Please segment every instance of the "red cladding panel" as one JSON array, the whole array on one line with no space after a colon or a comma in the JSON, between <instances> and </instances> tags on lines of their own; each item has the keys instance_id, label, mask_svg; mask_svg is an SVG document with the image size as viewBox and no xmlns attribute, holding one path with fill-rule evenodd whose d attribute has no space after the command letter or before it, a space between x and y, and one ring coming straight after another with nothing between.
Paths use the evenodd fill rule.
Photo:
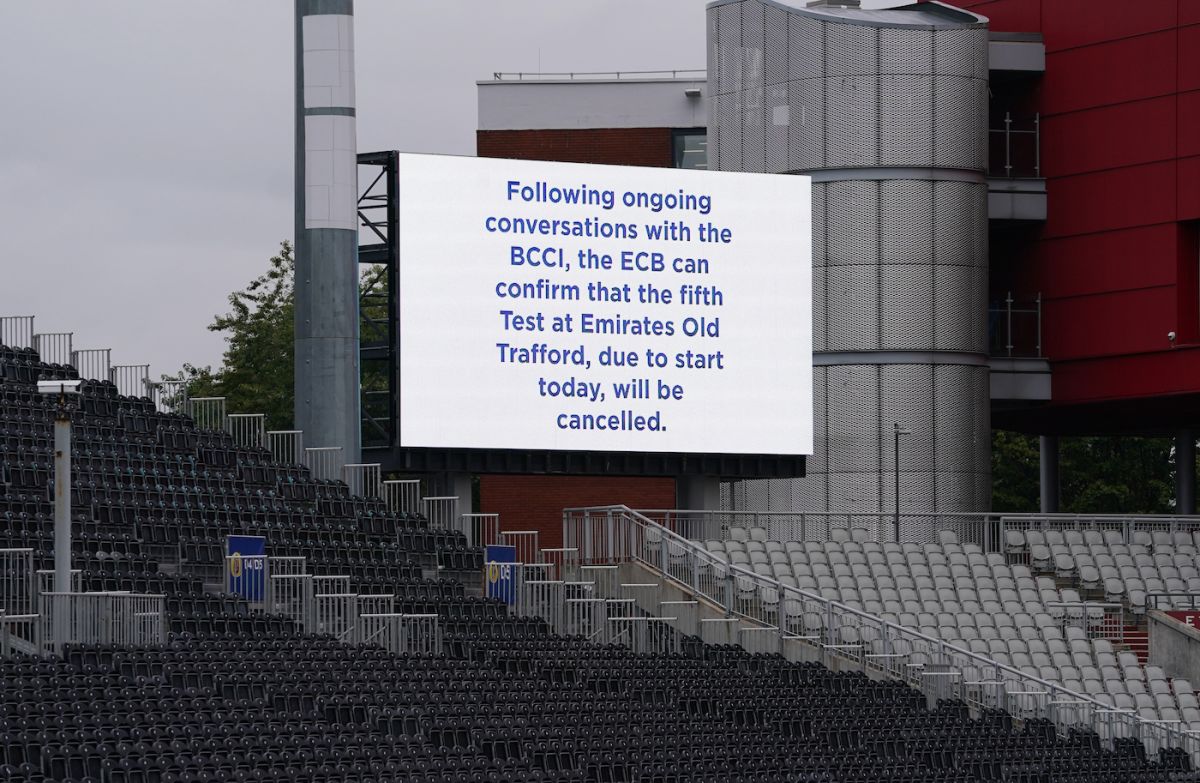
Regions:
<instances>
[{"instance_id":1,"label":"red cladding panel","mask_svg":"<svg viewBox=\"0 0 1200 783\"><path fill-rule=\"evenodd\" d=\"M1186 157L1200 155L1200 90L1178 95L1177 138L1177 156Z\"/></svg>"},{"instance_id":2,"label":"red cladding panel","mask_svg":"<svg viewBox=\"0 0 1200 783\"><path fill-rule=\"evenodd\" d=\"M1200 23L1193 26L1182 28L1178 31L1179 43L1178 88L1180 92L1200 89ZM1191 0L1196 7L1200 7L1200 3Z\"/></svg>"},{"instance_id":3,"label":"red cladding panel","mask_svg":"<svg viewBox=\"0 0 1200 783\"><path fill-rule=\"evenodd\" d=\"M1102 231L1174 221L1176 214L1176 163L1169 161L1051 180L1047 183L1049 208L1044 236L1052 237Z\"/></svg>"},{"instance_id":4,"label":"red cladding panel","mask_svg":"<svg viewBox=\"0 0 1200 783\"><path fill-rule=\"evenodd\" d=\"M969 0L963 1L950 3L986 17L990 20L989 26L991 30L1007 32L1038 32L1041 28L1041 16L1042 0Z\"/></svg>"},{"instance_id":5,"label":"red cladding panel","mask_svg":"<svg viewBox=\"0 0 1200 783\"><path fill-rule=\"evenodd\" d=\"M498 513L502 530L539 530L539 544L543 549L562 546L562 513L564 508L620 504L643 509L673 508L676 504L675 483L671 478L600 477L524 475L485 475L480 477L480 513Z\"/></svg>"},{"instance_id":6,"label":"red cladding panel","mask_svg":"<svg viewBox=\"0 0 1200 783\"><path fill-rule=\"evenodd\" d=\"M1176 24L1177 6L1169 0L1147 0L1133 4L1127 0L1051 0L1044 5L1043 18L1043 31L1047 52L1105 42L1173 28ZM1132 63L1127 63L1127 67L1137 67Z\"/></svg>"},{"instance_id":7,"label":"red cladding panel","mask_svg":"<svg viewBox=\"0 0 1200 783\"><path fill-rule=\"evenodd\" d=\"M1185 348L1127 357L1120 360L1081 361L1055 365L1053 376L1054 397L1058 400L1080 402L1189 393L1196 393L1200 374L1200 351Z\"/></svg>"},{"instance_id":8,"label":"red cladding panel","mask_svg":"<svg viewBox=\"0 0 1200 783\"><path fill-rule=\"evenodd\" d=\"M1200 24L1200 4L1193 0L1177 0L1178 4L1179 25L1191 25Z\"/></svg>"},{"instance_id":9,"label":"red cladding panel","mask_svg":"<svg viewBox=\"0 0 1200 783\"><path fill-rule=\"evenodd\" d=\"M1052 178L1074 174L1175 158L1176 98L1172 95L1162 97L1046 117L1042 124L1042 160L1045 176Z\"/></svg>"},{"instance_id":10,"label":"red cladding panel","mask_svg":"<svg viewBox=\"0 0 1200 783\"><path fill-rule=\"evenodd\" d=\"M1192 157L1178 161L1178 218L1182 221L1200 220L1200 157Z\"/></svg>"},{"instance_id":11,"label":"red cladding panel","mask_svg":"<svg viewBox=\"0 0 1200 783\"><path fill-rule=\"evenodd\" d=\"M477 130L477 155L481 157L512 158L572 162L663 167L673 167L672 130L668 128L616 128L610 129L514 130Z\"/></svg>"},{"instance_id":12,"label":"red cladding panel","mask_svg":"<svg viewBox=\"0 0 1200 783\"><path fill-rule=\"evenodd\" d=\"M1173 30L1111 42L1107 44L1047 53L1045 76L1043 82L1044 113L1048 115L1122 102L1142 99L1174 93L1176 89L1177 68L1176 49L1177 33Z\"/></svg>"},{"instance_id":13,"label":"red cladding panel","mask_svg":"<svg viewBox=\"0 0 1200 783\"><path fill-rule=\"evenodd\" d=\"M1147 289L1120 291L1107 294L1053 300L1044 307L1043 333L1046 354L1054 362L1088 357L1110 356L1168 349L1167 333L1175 329L1176 292L1173 285ZM1059 389L1055 388L1055 399L1059 398ZM1200 378L1193 378L1192 385L1196 385Z\"/></svg>"},{"instance_id":14,"label":"red cladding panel","mask_svg":"<svg viewBox=\"0 0 1200 783\"><path fill-rule=\"evenodd\" d=\"M1034 275L1033 290L1040 290L1046 300L1173 284L1175 280L1178 231L1176 225L1168 223L1158 225L1067 237L1041 242L1030 259Z\"/></svg>"}]
</instances>

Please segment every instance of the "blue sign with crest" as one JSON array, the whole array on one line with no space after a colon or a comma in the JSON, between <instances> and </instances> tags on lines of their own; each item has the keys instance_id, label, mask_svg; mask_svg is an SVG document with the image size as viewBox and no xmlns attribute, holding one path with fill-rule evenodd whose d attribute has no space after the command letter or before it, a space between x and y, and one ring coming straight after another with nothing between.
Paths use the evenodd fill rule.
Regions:
<instances>
[{"instance_id":1,"label":"blue sign with crest","mask_svg":"<svg viewBox=\"0 0 1200 783\"><path fill-rule=\"evenodd\" d=\"M487 545L485 552L485 563L486 593L488 597L499 599L510 605L514 604L516 600L516 583L515 579L516 547L504 545Z\"/></svg>"},{"instance_id":2,"label":"blue sign with crest","mask_svg":"<svg viewBox=\"0 0 1200 783\"><path fill-rule=\"evenodd\" d=\"M226 558L228 591L250 601L263 601L265 596L266 554L266 538L261 536L229 535L227 539L227 547Z\"/></svg>"}]
</instances>

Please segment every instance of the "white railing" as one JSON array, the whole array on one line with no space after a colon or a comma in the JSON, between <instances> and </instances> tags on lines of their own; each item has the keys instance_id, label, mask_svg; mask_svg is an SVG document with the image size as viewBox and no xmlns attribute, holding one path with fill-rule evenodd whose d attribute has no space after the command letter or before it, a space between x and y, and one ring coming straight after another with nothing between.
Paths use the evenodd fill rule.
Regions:
<instances>
[{"instance_id":1,"label":"white railing","mask_svg":"<svg viewBox=\"0 0 1200 783\"><path fill-rule=\"evenodd\" d=\"M1123 737L1141 739L1151 754L1164 747L1180 747L1189 753L1193 764L1200 763L1200 735L1186 733L1173 724L1143 720L1133 711L1117 709L1104 700L1078 693L983 656L823 597L733 565L629 508L619 506L564 510L564 543L579 549L584 570L590 565L642 564L665 579L725 611L726 616L772 632L750 631L755 650L777 652L797 661L817 653L828 664L835 658L868 672L909 683L933 698L958 698L977 709L999 708L1019 718L1049 718L1063 731L1081 725L1097 732L1106 744ZM749 641L739 629L737 641Z\"/></svg>"},{"instance_id":2,"label":"white railing","mask_svg":"<svg viewBox=\"0 0 1200 783\"><path fill-rule=\"evenodd\" d=\"M422 511L420 493L420 480L416 479L392 480L383 481L383 499L390 510L395 513L418 513Z\"/></svg>"},{"instance_id":3,"label":"white railing","mask_svg":"<svg viewBox=\"0 0 1200 783\"><path fill-rule=\"evenodd\" d=\"M424 515L429 521L429 528L447 530L454 529L457 518L457 506L458 500L457 496L444 496L442 497L426 497L421 499L421 508Z\"/></svg>"},{"instance_id":4,"label":"white railing","mask_svg":"<svg viewBox=\"0 0 1200 783\"><path fill-rule=\"evenodd\" d=\"M196 397L183 400L183 413L192 419L196 428L204 430L225 431L227 427L226 420L226 398L222 397Z\"/></svg>"},{"instance_id":5,"label":"white railing","mask_svg":"<svg viewBox=\"0 0 1200 783\"><path fill-rule=\"evenodd\" d=\"M304 449L304 463L309 469L312 478L320 480L335 481L341 479L341 469L344 463L344 454L343 447L336 446L334 447L312 447Z\"/></svg>"},{"instance_id":6,"label":"white railing","mask_svg":"<svg viewBox=\"0 0 1200 783\"><path fill-rule=\"evenodd\" d=\"M266 441L267 449L271 452L274 462L285 465L296 465L305 464L305 457L303 443L303 432L299 430L289 430L285 431L266 431Z\"/></svg>"},{"instance_id":7,"label":"white railing","mask_svg":"<svg viewBox=\"0 0 1200 783\"><path fill-rule=\"evenodd\" d=\"M381 498L383 493L381 477L381 467L379 463L367 464L360 463L343 465L341 472L342 481L348 485L351 495L373 498Z\"/></svg>"},{"instance_id":8,"label":"white railing","mask_svg":"<svg viewBox=\"0 0 1200 783\"><path fill-rule=\"evenodd\" d=\"M165 598L161 595L146 595L117 592L95 593L46 593L41 596L40 633L46 652L61 655L65 644L97 644L131 646L161 645L165 642L166 632Z\"/></svg>"},{"instance_id":9,"label":"white railing","mask_svg":"<svg viewBox=\"0 0 1200 783\"><path fill-rule=\"evenodd\" d=\"M72 360L73 348L73 332L60 332L58 333L47 333L33 334L31 347L37 351L42 362L54 364L70 364Z\"/></svg>"},{"instance_id":10,"label":"white railing","mask_svg":"<svg viewBox=\"0 0 1200 783\"><path fill-rule=\"evenodd\" d=\"M253 448L260 448L265 445L266 437L266 414L229 414L226 418L226 427L236 444Z\"/></svg>"},{"instance_id":11,"label":"white railing","mask_svg":"<svg viewBox=\"0 0 1200 783\"><path fill-rule=\"evenodd\" d=\"M71 359L70 364L75 367L81 379L105 381L109 379L111 363L111 349L79 349L71 351Z\"/></svg>"},{"instance_id":12,"label":"white railing","mask_svg":"<svg viewBox=\"0 0 1200 783\"><path fill-rule=\"evenodd\" d=\"M29 548L16 548L12 549L0 549L0 613L7 615L19 615L36 614L38 610L37 600L39 584L33 561L33 550Z\"/></svg>"},{"instance_id":13,"label":"white railing","mask_svg":"<svg viewBox=\"0 0 1200 783\"><path fill-rule=\"evenodd\" d=\"M515 557L518 562L529 563L541 563L541 550L539 546L539 531L533 530L513 530L511 531L501 531L498 537L498 544L515 547Z\"/></svg>"},{"instance_id":14,"label":"white railing","mask_svg":"<svg viewBox=\"0 0 1200 783\"><path fill-rule=\"evenodd\" d=\"M442 654L442 634L438 614L367 613L359 617L360 626L359 643L380 647L396 655L415 654Z\"/></svg>"},{"instance_id":15,"label":"white railing","mask_svg":"<svg viewBox=\"0 0 1200 783\"><path fill-rule=\"evenodd\" d=\"M460 528L466 536L469 546L485 547L499 543L500 529L499 515L495 513L460 514Z\"/></svg>"},{"instance_id":16,"label":"white railing","mask_svg":"<svg viewBox=\"0 0 1200 783\"><path fill-rule=\"evenodd\" d=\"M0 344L12 348L36 348L36 337L34 331L34 316L1 316L0 321ZM47 361L43 357L42 361Z\"/></svg>"},{"instance_id":17,"label":"white railing","mask_svg":"<svg viewBox=\"0 0 1200 783\"><path fill-rule=\"evenodd\" d=\"M186 380L175 378L169 378L150 383L150 395L155 404L156 410L166 413L178 413L187 414L188 406L188 385Z\"/></svg>"},{"instance_id":18,"label":"white railing","mask_svg":"<svg viewBox=\"0 0 1200 783\"><path fill-rule=\"evenodd\" d=\"M114 365L110 367L108 379L116 386L119 394L134 397L142 397L149 396L150 392L149 364L141 365Z\"/></svg>"}]
</instances>

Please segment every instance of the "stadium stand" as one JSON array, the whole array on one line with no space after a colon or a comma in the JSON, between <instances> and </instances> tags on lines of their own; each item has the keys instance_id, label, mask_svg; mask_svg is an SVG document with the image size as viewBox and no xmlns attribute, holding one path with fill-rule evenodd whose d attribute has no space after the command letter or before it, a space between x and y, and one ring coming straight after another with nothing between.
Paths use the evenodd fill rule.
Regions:
<instances>
[{"instance_id":1,"label":"stadium stand","mask_svg":"<svg viewBox=\"0 0 1200 783\"><path fill-rule=\"evenodd\" d=\"M560 624L513 612L502 602L473 595L468 572L480 572L479 552L454 531L438 528L420 514L398 514L376 499L352 496L344 483L314 479L305 466L276 463L269 452L159 408L152 399L122 396L108 381L87 381L75 412L75 554L80 593L161 595L166 634L148 644L67 642L59 654L42 644L12 648L0 663L0 780L114 783L287 780L336 781L661 781L1055 781L1195 781L1188 753L1125 737L1106 744L1099 735L950 699L933 700L903 681L883 680L671 633L656 653L554 632ZM53 561L51 406L32 389L37 378L74 378L72 367L47 364L32 350L0 346L0 550L26 553L38 571ZM277 576L335 580L341 595L389 603L390 614L437 616L436 645L384 644L330 633L307 615L271 613L284 605L228 591L222 541L227 534L262 534L279 562L304 559L303 569ZM887 585L853 583L864 603ZM0 633L11 633L10 616L0 616Z\"/></svg>"}]
</instances>

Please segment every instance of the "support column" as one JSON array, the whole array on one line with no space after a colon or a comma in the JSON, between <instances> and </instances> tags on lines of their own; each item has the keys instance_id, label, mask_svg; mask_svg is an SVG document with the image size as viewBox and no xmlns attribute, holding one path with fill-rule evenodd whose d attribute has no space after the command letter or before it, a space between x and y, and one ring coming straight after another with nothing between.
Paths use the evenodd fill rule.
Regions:
<instances>
[{"instance_id":1,"label":"support column","mask_svg":"<svg viewBox=\"0 0 1200 783\"><path fill-rule=\"evenodd\" d=\"M475 514L472 498L472 473L445 473L445 495L457 497L457 514Z\"/></svg>"},{"instance_id":2,"label":"support column","mask_svg":"<svg viewBox=\"0 0 1200 783\"><path fill-rule=\"evenodd\" d=\"M295 428L303 430L306 445L314 447L342 447L346 464L361 462L359 335L358 244L356 126L352 0L295 0L295 338Z\"/></svg>"},{"instance_id":3,"label":"support column","mask_svg":"<svg viewBox=\"0 0 1200 783\"><path fill-rule=\"evenodd\" d=\"M1040 440L1040 513L1059 513L1059 437L1055 435L1041 435Z\"/></svg>"},{"instance_id":4,"label":"support column","mask_svg":"<svg viewBox=\"0 0 1200 783\"><path fill-rule=\"evenodd\" d=\"M716 476L707 476L688 475L676 477L676 502L677 508L689 510L720 510L720 479Z\"/></svg>"},{"instance_id":5,"label":"support column","mask_svg":"<svg viewBox=\"0 0 1200 783\"><path fill-rule=\"evenodd\" d=\"M1176 435L1175 445L1176 455L1176 509L1178 514L1192 515L1196 513L1196 490L1195 433L1191 430L1181 430Z\"/></svg>"}]
</instances>

